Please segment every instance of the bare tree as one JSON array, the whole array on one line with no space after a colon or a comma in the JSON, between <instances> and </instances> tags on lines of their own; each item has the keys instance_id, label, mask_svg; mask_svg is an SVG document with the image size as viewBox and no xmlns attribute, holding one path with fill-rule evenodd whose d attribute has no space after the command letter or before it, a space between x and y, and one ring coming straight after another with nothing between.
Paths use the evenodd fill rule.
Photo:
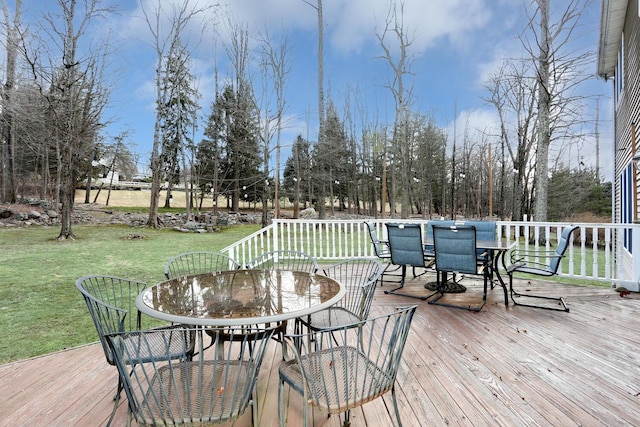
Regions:
<instances>
[{"instance_id":1,"label":"bare tree","mask_svg":"<svg viewBox=\"0 0 640 427\"><path fill-rule=\"evenodd\" d=\"M564 9L560 11L558 19L554 22L551 16L551 0L534 0L535 12L529 20L528 28L534 41L530 42L525 36L521 39L524 47L537 65L538 103L537 151L536 157L534 217L536 221L547 221L547 199L549 174L548 167L551 141L564 139L568 136L575 137L573 127L584 120L580 106L584 96L576 95L575 90L581 83L593 77L591 72L587 73L586 68L593 57L593 52L587 51L580 52L575 45L575 40L582 16L593 0L570 0Z\"/></svg>"},{"instance_id":2,"label":"bare tree","mask_svg":"<svg viewBox=\"0 0 640 427\"><path fill-rule=\"evenodd\" d=\"M283 120L286 104L284 93L285 87L290 70L289 58L291 53L287 35L283 35L277 44L272 41L269 34L265 29L265 33L260 37L263 59L263 65L267 68L272 88L276 98L274 117L269 117L264 126L268 129L268 123L275 119L275 136L276 140L275 151L274 197L275 208L274 216L278 219L280 206L279 204L280 172L281 138L282 130L284 125ZM267 222L265 217L266 210L266 200L263 200L263 224ZM267 148L269 141L265 141ZM269 160L268 154L265 160ZM269 131L265 134L269 135Z\"/></svg>"},{"instance_id":3,"label":"bare tree","mask_svg":"<svg viewBox=\"0 0 640 427\"><path fill-rule=\"evenodd\" d=\"M499 118L501 145L505 148L510 160L510 169L513 174L512 186L511 219L520 220L525 213L529 213L529 202L532 198L530 186L535 144L536 140L534 131L536 124L537 111L536 106L537 81L531 74L531 61L505 60L499 69L493 73L486 87L488 94L486 101L495 107ZM502 162L507 162L503 157Z\"/></svg>"},{"instance_id":4,"label":"bare tree","mask_svg":"<svg viewBox=\"0 0 640 427\"><path fill-rule=\"evenodd\" d=\"M390 4L384 27L381 33L375 33L384 54L380 57L386 60L393 72L391 81L387 86L390 90L394 98L396 107L392 143L393 141L394 161L399 161L401 205L401 215L404 219L409 216L411 206L410 199L411 174L410 165L411 158L410 147L410 136L408 132L408 112L412 97L412 90L405 80L405 76L410 75L413 61L409 54L409 50L414 40L414 36L410 36L404 23L404 0L397 1L393 0ZM392 212L395 202L391 199ZM398 52L394 58L394 51ZM396 43L395 49L392 43ZM383 181L383 187L387 184Z\"/></svg>"},{"instance_id":5,"label":"bare tree","mask_svg":"<svg viewBox=\"0 0 640 427\"><path fill-rule=\"evenodd\" d=\"M111 8L100 8L100 0L86 0L79 7L76 0L58 0L59 14L48 13L44 16L43 25L45 29L44 36L50 38L40 52L34 50L27 52L26 56L34 76L39 85L40 93L47 101L52 140L56 143L56 152L60 200L62 207L60 240L75 238L71 226L71 217L75 196L75 190L79 175L77 171L86 169L83 165L92 160L96 136L105 123L101 120L103 110L108 101L109 90L104 85L104 67L106 60L108 43L81 49L80 43L93 22L111 12ZM49 57L49 64L44 64L39 60ZM54 56L60 54L59 59Z\"/></svg>"}]
</instances>

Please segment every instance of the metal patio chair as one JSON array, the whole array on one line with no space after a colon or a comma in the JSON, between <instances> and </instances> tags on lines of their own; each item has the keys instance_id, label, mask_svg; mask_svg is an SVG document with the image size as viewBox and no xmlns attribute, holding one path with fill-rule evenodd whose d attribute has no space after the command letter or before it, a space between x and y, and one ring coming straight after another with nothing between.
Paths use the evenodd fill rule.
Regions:
<instances>
[{"instance_id":1,"label":"metal patio chair","mask_svg":"<svg viewBox=\"0 0 640 427\"><path fill-rule=\"evenodd\" d=\"M375 290L376 284L382 272L382 266L380 262L374 259L366 258L353 258L327 267L322 270L324 275L338 281L341 285L346 287L347 292L340 302L328 308L312 314L306 318L296 318L297 325L301 324L312 330L318 330L355 323L368 317ZM300 331L300 327L295 330Z\"/></svg>"},{"instance_id":2,"label":"metal patio chair","mask_svg":"<svg viewBox=\"0 0 640 427\"><path fill-rule=\"evenodd\" d=\"M396 399L395 385L396 377L412 319L417 307L413 306L397 310L390 314L365 320L355 324L315 331L301 335L287 335L286 340L295 355L294 359L282 363L279 368L279 376L280 380L278 393L280 426L284 427L286 422L284 385L288 384L292 390L302 395L303 409L303 426L308 425L307 407L311 405L331 414L345 413L344 426L350 425L350 410L360 406L391 391L396 418L398 427L402 425ZM324 342L321 349L311 343Z\"/></svg>"},{"instance_id":3,"label":"metal patio chair","mask_svg":"<svg viewBox=\"0 0 640 427\"><path fill-rule=\"evenodd\" d=\"M270 270L277 269L297 271L302 271L310 273L315 273L318 269L317 261L312 256L300 251L286 250L277 250L266 252L256 257L248 262L246 267L249 269L261 269Z\"/></svg>"},{"instance_id":4,"label":"metal patio chair","mask_svg":"<svg viewBox=\"0 0 640 427\"><path fill-rule=\"evenodd\" d=\"M277 250L264 253L258 256L247 263L247 269L254 269L273 270L278 269L282 270L301 271L311 273L317 272L318 268L318 264L315 258L303 252L290 250ZM287 331L288 321L283 321L277 327L276 336L276 340L282 343L282 356L283 360L287 359L287 347L284 342L284 335Z\"/></svg>"},{"instance_id":5,"label":"metal patio chair","mask_svg":"<svg viewBox=\"0 0 640 427\"><path fill-rule=\"evenodd\" d=\"M509 276L509 285L511 298L514 304L524 306L543 309L570 312L563 297L551 297L539 295L517 293L514 289L513 284L513 274L518 273L529 274L547 277L553 276L557 274L562 259L569 246L571 237L574 231L580 228L578 226L572 225L563 229L557 246L554 251L542 250L527 250L515 249L510 252L510 265L505 268ZM516 297L540 299L553 301L557 301L561 307L544 306L524 303L516 301Z\"/></svg>"},{"instance_id":6,"label":"metal patio chair","mask_svg":"<svg viewBox=\"0 0 640 427\"><path fill-rule=\"evenodd\" d=\"M107 335L115 333L134 331L150 328L152 319L142 315L135 305L135 300L138 294L146 287L146 283L133 280L109 276L92 275L82 277L76 280L76 286L84 298L101 342L106 360L110 365L115 365L115 356L108 342ZM193 355L195 339L195 334L189 337L188 347L185 351L181 345L175 347L171 346L167 349L150 346L138 349L141 360L171 359L185 357L189 358ZM179 326L168 326L156 327L157 335L163 337L169 342L179 343L173 339ZM118 405L123 385L120 375L117 388L113 410L108 423L110 425ZM140 344L136 340L126 343L131 347L135 347ZM130 361L126 364L134 365L135 361Z\"/></svg>"},{"instance_id":7,"label":"metal patio chair","mask_svg":"<svg viewBox=\"0 0 640 427\"><path fill-rule=\"evenodd\" d=\"M167 279L172 279L199 274L212 273L220 271L233 270L241 268L240 264L228 256L218 252L196 251L198 252L189 252L180 254L169 259L164 268L164 273ZM204 330L212 339L211 345L215 344L208 328ZM233 333L228 335L229 340L235 336Z\"/></svg>"},{"instance_id":8,"label":"metal patio chair","mask_svg":"<svg viewBox=\"0 0 640 427\"><path fill-rule=\"evenodd\" d=\"M257 426L257 391L256 384L267 345L274 329L247 329L232 331L240 335L233 339L235 345L215 345L208 353L199 348L193 358L189 357L189 337L200 330L196 327L173 330L174 335L171 339L158 330L127 332L107 335L129 403L128 414L128 426L134 418L138 425L162 426L171 425L199 426L226 422L241 417L250 405L252 416L252 425ZM214 340L223 339L228 342L226 336L231 332L227 328L213 329ZM156 357L149 359L141 350L154 347ZM173 357L176 345L181 348L182 353L178 359ZM133 363L133 369L129 373L126 366ZM139 345L130 345L133 341Z\"/></svg>"},{"instance_id":9,"label":"metal patio chair","mask_svg":"<svg viewBox=\"0 0 640 427\"><path fill-rule=\"evenodd\" d=\"M436 292L440 294L434 299L430 300L428 304L433 304L479 312L486 302L488 285L491 273L488 256L479 256L476 250L476 228L471 225L457 225L447 226L433 225L435 264L437 279ZM461 274L482 275L484 283L482 302L478 307L465 306L441 302L440 299L444 296L447 273ZM479 260L483 260L481 265L478 265Z\"/></svg>"},{"instance_id":10,"label":"metal patio chair","mask_svg":"<svg viewBox=\"0 0 640 427\"><path fill-rule=\"evenodd\" d=\"M236 269L240 268L240 264L224 254L216 252L190 252L180 254L172 258L166 263L164 271L165 276L170 279L196 274Z\"/></svg>"}]
</instances>

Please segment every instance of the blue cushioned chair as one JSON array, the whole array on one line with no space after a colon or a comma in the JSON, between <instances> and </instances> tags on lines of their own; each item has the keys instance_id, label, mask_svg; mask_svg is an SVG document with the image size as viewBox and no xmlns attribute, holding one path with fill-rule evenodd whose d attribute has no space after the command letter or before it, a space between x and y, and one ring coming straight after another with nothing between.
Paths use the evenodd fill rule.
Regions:
<instances>
[{"instance_id":1,"label":"blue cushioned chair","mask_svg":"<svg viewBox=\"0 0 640 427\"><path fill-rule=\"evenodd\" d=\"M373 244L375 255L386 265L380 276L380 285L382 286L385 281L393 283L399 283L401 279L388 279L391 277L400 277L397 270L400 270L401 266L395 266L391 262L391 253L389 249L388 241L383 241L379 239L375 226L372 222L364 222L368 230L371 242ZM392 268L393 265L396 268Z\"/></svg>"},{"instance_id":2,"label":"blue cushioned chair","mask_svg":"<svg viewBox=\"0 0 640 427\"><path fill-rule=\"evenodd\" d=\"M433 229L435 256L435 264L437 275L437 290L438 296L434 299L429 301L429 304L433 304L479 312L486 302L488 281L490 274L487 257L478 257L476 250L476 230L474 226L468 225L454 225L448 226L434 225ZM439 301L444 296L445 290L446 276L448 272L460 274L482 275L484 282L483 296L481 304L477 307L457 305ZM485 260L482 266L477 265L480 259Z\"/></svg>"},{"instance_id":3,"label":"blue cushioned chair","mask_svg":"<svg viewBox=\"0 0 640 427\"><path fill-rule=\"evenodd\" d=\"M515 291L513 287L513 275L516 273L522 273L548 277L556 275L560 266L560 262L569 246L571 234L580 227L572 225L563 230L556 249L552 251L542 250L526 250L514 249L510 255L510 264L506 269L509 276L509 283L511 298L514 304L523 306L568 312L569 309L562 297L552 297L528 294L522 294ZM532 298L555 301L559 303L560 307L535 305L516 301L515 297L519 297Z\"/></svg>"},{"instance_id":4,"label":"blue cushioned chair","mask_svg":"<svg viewBox=\"0 0 640 427\"><path fill-rule=\"evenodd\" d=\"M399 286L390 290L385 290L385 294L392 294L416 298L423 300L430 298L433 294L425 296L397 292L404 287L407 266L427 268L431 266L433 260L431 251L427 250L423 244L421 228L419 224L400 224L386 223L392 264L402 266L402 271Z\"/></svg>"}]
</instances>

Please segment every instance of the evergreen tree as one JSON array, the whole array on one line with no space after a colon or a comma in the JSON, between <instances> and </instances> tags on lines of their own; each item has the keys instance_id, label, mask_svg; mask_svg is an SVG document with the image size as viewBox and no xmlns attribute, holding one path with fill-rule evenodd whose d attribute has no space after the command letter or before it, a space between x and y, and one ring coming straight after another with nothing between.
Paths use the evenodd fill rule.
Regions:
<instances>
[{"instance_id":1,"label":"evergreen tree","mask_svg":"<svg viewBox=\"0 0 640 427\"><path fill-rule=\"evenodd\" d=\"M205 131L208 139L201 142L198 152L198 163L205 176L214 176L218 173L218 183L214 183L214 188L224 195L231 198L231 211L238 211L240 200L253 201L258 191L257 185L264 183L264 175L259 171L260 162L258 146L258 122L251 91L246 87L236 92L232 86L227 85L214 103ZM207 154L214 158L206 158ZM217 171L212 169L217 165Z\"/></svg>"},{"instance_id":2,"label":"evergreen tree","mask_svg":"<svg viewBox=\"0 0 640 427\"><path fill-rule=\"evenodd\" d=\"M355 161L352 157L348 145L344 125L338 115L334 104L330 102L327 108L321 140L315 145L312 156L312 173L315 192L318 196L318 208L320 219L325 217L325 200L329 199L332 212L334 207L334 200L336 196L340 202L340 208L344 207L344 197L346 193L346 185L351 162Z\"/></svg>"},{"instance_id":3,"label":"evergreen tree","mask_svg":"<svg viewBox=\"0 0 640 427\"><path fill-rule=\"evenodd\" d=\"M180 159L184 154L186 147L193 145L193 130L196 125L195 121L196 113L199 107L197 101L200 95L194 86L194 78L189 69L189 54L178 38L173 40L174 46L169 50L169 54L165 59L165 66L166 72L163 82L163 90L167 95L162 109L161 126L161 154L164 177L169 186L165 203L165 207L169 207L170 194L172 185L179 182L180 172Z\"/></svg>"},{"instance_id":4,"label":"evergreen tree","mask_svg":"<svg viewBox=\"0 0 640 427\"><path fill-rule=\"evenodd\" d=\"M286 161L283 176L283 189L285 194L293 204L293 217L298 218L301 199L306 207L306 200L310 199L309 194L311 190L309 179L309 171L311 167L310 156L310 143L299 134L293 145L291 155Z\"/></svg>"}]
</instances>

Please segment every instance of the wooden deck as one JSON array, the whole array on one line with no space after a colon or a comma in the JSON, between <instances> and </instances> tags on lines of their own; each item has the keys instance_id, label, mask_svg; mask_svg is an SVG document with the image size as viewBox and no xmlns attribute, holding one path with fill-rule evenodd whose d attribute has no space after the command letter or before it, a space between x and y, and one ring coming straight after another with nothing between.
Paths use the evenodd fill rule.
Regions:
<instances>
[{"instance_id":1,"label":"wooden deck","mask_svg":"<svg viewBox=\"0 0 640 427\"><path fill-rule=\"evenodd\" d=\"M640 426L640 295L634 294L621 299L613 290L537 282L530 284L522 282L529 289L565 296L571 310L567 313L504 305L501 288L491 290L487 304L480 313L430 305L422 301L383 293L390 285L377 289L371 315L380 315L398 305L418 304L397 381L399 404L404 426L498 425L507 426ZM104 426L112 408L117 370L105 362L99 343L0 366L0 426ZM274 341L264 362L259 383L259 426L277 426L277 367L280 360L280 347ZM352 412L352 426L390 426L395 424L390 394ZM293 392L288 403L288 426L301 426L302 400ZM339 418L314 411L314 426L340 426ZM471 286L465 294L447 294L446 298L479 299L479 287ZM126 425L127 409L123 397L113 425ZM423 285L428 276L422 276L404 288L426 295ZM235 425L247 426L251 422L247 412Z\"/></svg>"}]
</instances>

